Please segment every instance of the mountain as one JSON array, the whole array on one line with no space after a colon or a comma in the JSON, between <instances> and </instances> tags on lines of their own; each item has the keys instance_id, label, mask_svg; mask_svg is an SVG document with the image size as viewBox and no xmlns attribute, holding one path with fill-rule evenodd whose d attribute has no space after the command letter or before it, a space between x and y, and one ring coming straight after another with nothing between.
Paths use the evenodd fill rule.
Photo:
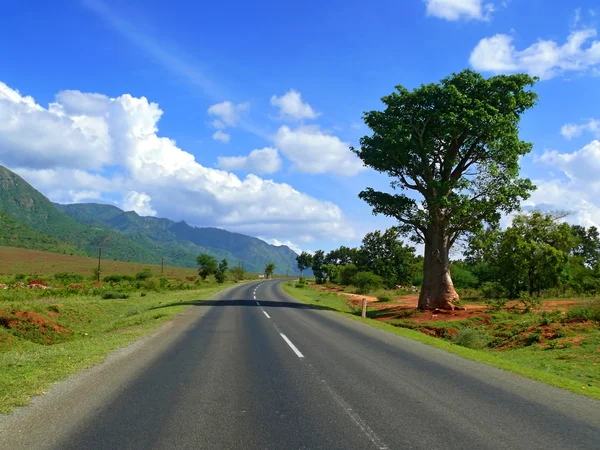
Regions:
<instances>
[{"instance_id":1,"label":"mountain","mask_svg":"<svg viewBox=\"0 0 600 450\"><path fill-rule=\"evenodd\" d=\"M186 223L151 217L142 217L134 212L126 212L114 206L102 204L86 204L60 205L54 204L19 176L0 165L0 245L6 245L39 249L64 253L94 256L101 246L103 258L156 264L164 257L166 264L192 267L196 266L195 257L201 253L208 253L219 259L227 259L230 265L243 264L247 271L262 272L267 262L274 262L277 268L275 273L296 273L296 254L286 246L276 247L256 238L215 228L200 228L191 226Z\"/></svg>"},{"instance_id":2,"label":"mountain","mask_svg":"<svg viewBox=\"0 0 600 450\"><path fill-rule=\"evenodd\" d=\"M148 263L157 263L157 257L154 251L117 232L105 228L84 226L66 215L44 196L19 176L0 165L0 209L19 222L26 225L34 230L57 239L80 249L87 255L95 255L102 246L103 258Z\"/></svg>"},{"instance_id":3,"label":"mountain","mask_svg":"<svg viewBox=\"0 0 600 450\"><path fill-rule=\"evenodd\" d=\"M0 211L0 246L17 247L73 255L86 256L85 251L64 242L58 239L37 231L26 225L17 221L7 213Z\"/></svg>"},{"instance_id":4,"label":"mountain","mask_svg":"<svg viewBox=\"0 0 600 450\"><path fill-rule=\"evenodd\" d=\"M90 226L103 226L122 233L139 243L147 243L148 240L161 248L163 256L173 264L191 266L195 265L195 257L201 253L208 253L219 259L227 259L231 265L242 263L247 270L255 272L262 272L266 263L273 262L276 266L276 272L282 274L288 273L295 274L297 271L295 258L298 255L286 246L274 246L256 238L215 228L197 227L191 226L184 222L175 222L165 218L143 217L132 211L126 212L112 205L98 204L78 204L64 205L56 204L58 208L79 223Z\"/></svg>"}]
</instances>

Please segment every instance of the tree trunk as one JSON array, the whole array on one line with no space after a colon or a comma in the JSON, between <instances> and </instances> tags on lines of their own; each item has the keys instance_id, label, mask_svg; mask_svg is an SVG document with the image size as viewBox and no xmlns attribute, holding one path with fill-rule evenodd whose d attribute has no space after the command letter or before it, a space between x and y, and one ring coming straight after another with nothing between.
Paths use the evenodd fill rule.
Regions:
<instances>
[{"instance_id":1,"label":"tree trunk","mask_svg":"<svg viewBox=\"0 0 600 450\"><path fill-rule=\"evenodd\" d=\"M424 277L419 299L418 308L422 310L432 310L436 309L453 310L457 307L452 303L459 299L459 295L456 292L451 277L449 265L449 239L441 232L434 230L429 230L426 236L424 259Z\"/></svg>"}]
</instances>

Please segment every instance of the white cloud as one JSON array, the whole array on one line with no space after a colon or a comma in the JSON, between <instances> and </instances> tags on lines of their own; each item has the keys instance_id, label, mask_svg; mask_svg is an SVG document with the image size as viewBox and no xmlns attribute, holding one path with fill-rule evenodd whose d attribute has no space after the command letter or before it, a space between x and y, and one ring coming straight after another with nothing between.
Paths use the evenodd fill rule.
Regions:
<instances>
[{"instance_id":1,"label":"white cloud","mask_svg":"<svg viewBox=\"0 0 600 450\"><path fill-rule=\"evenodd\" d=\"M584 131L587 131L594 134L596 137L600 138L600 120L590 119L588 121L582 124L565 124L561 129L561 133L565 138L570 140L574 137L580 136Z\"/></svg>"},{"instance_id":2,"label":"white cloud","mask_svg":"<svg viewBox=\"0 0 600 450\"><path fill-rule=\"evenodd\" d=\"M282 163L277 149L273 148L265 147L266 148L253 150L248 156L218 157L218 167L222 169L231 171L240 170L261 174L269 174L277 172L281 169Z\"/></svg>"},{"instance_id":3,"label":"white cloud","mask_svg":"<svg viewBox=\"0 0 600 450\"><path fill-rule=\"evenodd\" d=\"M284 241L280 241L277 239L264 239L266 242L272 245L277 246L286 246L288 247L296 253L299 254L303 252L302 248L298 245L289 240Z\"/></svg>"},{"instance_id":4,"label":"white cloud","mask_svg":"<svg viewBox=\"0 0 600 450\"><path fill-rule=\"evenodd\" d=\"M134 191L130 191L125 197L122 204L122 209L126 211L134 211L141 216L156 216L156 211L151 206L151 197L145 193L141 193Z\"/></svg>"},{"instance_id":5,"label":"white cloud","mask_svg":"<svg viewBox=\"0 0 600 450\"><path fill-rule=\"evenodd\" d=\"M278 107L280 111L280 118L295 120L310 119L315 119L321 114L314 111L312 107L307 103L303 102L300 93L293 89L291 89L280 97L273 95L270 101L272 105Z\"/></svg>"},{"instance_id":6,"label":"white cloud","mask_svg":"<svg viewBox=\"0 0 600 450\"><path fill-rule=\"evenodd\" d=\"M300 171L316 174L328 172L346 176L354 176L364 168L360 159L349 150L350 144L342 141L336 136L325 133L317 126L301 126L295 129L291 129L287 126L282 126L274 136L274 142L281 152L292 161L294 168Z\"/></svg>"},{"instance_id":7,"label":"white cloud","mask_svg":"<svg viewBox=\"0 0 600 450\"><path fill-rule=\"evenodd\" d=\"M494 7L492 3L485 3L481 0L426 0L427 12L427 16L432 16L452 21L463 19L470 20L481 20L485 21L490 19L491 15L494 11Z\"/></svg>"},{"instance_id":8,"label":"white cloud","mask_svg":"<svg viewBox=\"0 0 600 450\"><path fill-rule=\"evenodd\" d=\"M179 148L174 139L158 136L158 122L163 113L157 104L126 94L116 98L70 91L57 95L57 101L46 108L2 84L0 90L0 163L13 169L54 201L66 202L91 197L110 203L124 204L132 190L145 196L131 197L139 207L150 208L158 215L176 220L185 220L193 225L218 226L245 233L286 240L304 234L316 238L350 238L354 236L339 207L330 202L320 200L298 191L288 184L274 182L251 174L242 179L229 172L205 167L197 162L193 155Z\"/></svg>"},{"instance_id":9,"label":"white cloud","mask_svg":"<svg viewBox=\"0 0 600 450\"><path fill-rule=\"evenodd\" d=\"M233 127L237 125L240 119L240 116L243 112L248 111L250 106L248 102L242 103L236 105L229 101L226 101L213 105L208 108L208 114L218 117L218 120L213 121L212 124L217 128L223 128L227 126Z\"/></svg>"},{"instance_id":10,"label":"white cloud","mask_svg":"<svg viewBox=\"0 0 600 450\"><path fill-rule=\"evenodd\" d=\"M572 153L560 153L556 151L547 151L537 160L563 172L568 180L555 179L551 180L534 181L538 188L527 201L523 202L523 207L536 207L542 209L554 209L570 211L574 213L565 219L569 222L589 226L593 225L600 226L600 181L597 177L600 166L600 141L596 140L591 142L579 150Z\"/></svg>"},{"instance_id":11,"label":"white cloud","mask_svg":"<svg viewBox=\"0 0 600 450\"><path fill-rule=\"evenodd\" d=\"M230 135L226 133L221 130L217 130L212 136L213 140L221 141L221 142L225 143L229 143L230 139Z\"/></svg>"},{"instance_id":12,"label":"white cloud","mask_svg":"<svg viewBox=\"0 0 600 450\"><path fill-rule=\"evenodd\" d=\"M545 40L540 40L523 50L517 50L513 43L514 37L504 34L498 34L492 37L482 39L473 50L470 57L470 65L477 70L497 73L523 71L543 79L549 79L567 72L584 72L588 70L598 70L596 66L600 65L600 41L592 39L598 34L596 30L591 28L572 32L562 46L555 41Z\"/></svg>"}]
</instances>

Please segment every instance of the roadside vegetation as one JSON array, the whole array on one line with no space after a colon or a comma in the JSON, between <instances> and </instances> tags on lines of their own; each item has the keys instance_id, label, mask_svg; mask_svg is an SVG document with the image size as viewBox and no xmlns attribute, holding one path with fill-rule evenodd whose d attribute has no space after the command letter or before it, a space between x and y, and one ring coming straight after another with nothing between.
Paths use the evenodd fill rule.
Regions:
<instances>
[{"instance_id":1,"label":"roadside vegetation","mask_svg":"<svg viewBox=\"0 0 600 450\"><path fill-rule=\"evenodd\" d=\"M61 272L43 276L18 273L0 276L0 413L8 413L13 407L27 404L31 396L43 394L53 383L100 362L112 351L130 343L177 315L195 301L209 298L227 285L243 279L245 274L238 269L234 275L227 270L227 265L222 262L217 265L214 273L199 275L193 272L182 277L156 275L154 268L147 267L132 274L137 264L132 264L122 273L112 273L102 276L98 283L96 270L88 269L87 273Z\"/></svg>"}]
</instances>

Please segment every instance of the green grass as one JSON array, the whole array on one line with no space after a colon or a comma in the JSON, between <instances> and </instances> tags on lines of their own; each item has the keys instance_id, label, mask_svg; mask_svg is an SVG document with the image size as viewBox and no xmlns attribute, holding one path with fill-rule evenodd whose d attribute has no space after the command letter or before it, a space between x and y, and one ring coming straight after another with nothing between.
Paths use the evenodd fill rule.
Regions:
<instances>
[{"instance_id":1,"label":"green grass","mask_svg":"<svg viewBox=\"0 0 600 450\"><path fill-rule=\"evenodd\" d=\"M6 301L0 302L0 413L9 413L13 407L28 404L31 396L41 394L54 383L104 360L109 353L134 341L180 313L189 306L188 301L207 299L227 286L208 283L194 290L160 293L149 293L142 297L140 292L132 293L129 299L102 299L98 297L71 297L56 299L37 299L14 302ZM62 327L57 331L46 326L45 330L27 321L17 330L3 326L2 318L13 318L25 312L34 313L37 320L45 320Z\"/></svg>"},{"instance_id":2,"label":"green grass","mask_svg":"<svg viewBox=\"0 0 600 450\"><path fill-rule=\"evenodd\" d=\"M468 359L480 362L583 395L600 399L600 342L600 332L599 327L572 329L563 337L567 339L576 335L583 338L578 347L552 348L531 345L504 351L489 349L468 348L444 339L433 337L407 327L417 327L413 322L398 320L395 325L369 318L363 319L356 315L346 303L347 299L339 296L339 300L328 299L324 302L321 292L308 287L299 290L286 282L283 287L288 294L306 303L328 307L346 315L352 319L364 322L375 327L455 354ZM534 324L536 317L532 314L525 315L516 313L496 313L496 320L509 319L518 319L523 326ZM432 322L421 326L452 327L459 331L478 326L472 320L454 322ZM471 336L462 336L462 343L471 343L475 346L481 346L483 337L480 332Z\"/></svg>"}]
</instances>

